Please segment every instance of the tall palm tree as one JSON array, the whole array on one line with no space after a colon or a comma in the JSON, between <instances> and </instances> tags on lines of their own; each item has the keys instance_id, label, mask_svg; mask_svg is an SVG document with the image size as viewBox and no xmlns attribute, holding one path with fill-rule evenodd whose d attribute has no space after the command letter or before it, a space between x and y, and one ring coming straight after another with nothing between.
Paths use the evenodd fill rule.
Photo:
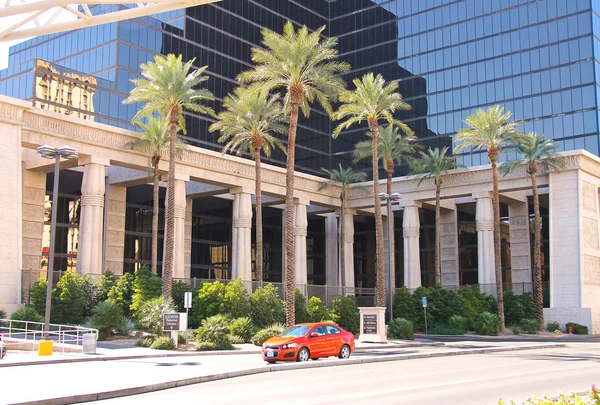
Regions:
<instances>
[{"instance_id":1,"label":"tall palm tree","mask_svg":"<svg viewBox=\"0 0 600 405\"><path fill-rule=\"evenodd\" d=\"M470 127L459 130L455 138L457 145L453 151L458 152L468 147L472 149L487 149L487 155L492 167L493 197L494 223L495 268L499 323L500 331L505 329L505 321L503 303L503 286L501 264L500 206L499 202L498 175L497 161L503 147L516 143L519 135L516 127L521 122L509 121L512 115L510 112L504 112L504 108L497 105L485 110L479 109L464 121Z\"/></svg>"},{"instance_id":2,"label":"tall palm tree","mask_svg":"<svg viewBox=\"0 0 600 405\"><path fill-rule=\"evenodd\" d=\"M336 100L340 91L346 87L339 74L348 71L350 67L346 62L336 61L338 52L335 48L338 38L320 38L325 26L310 33L305 25L296 31L290 21L285 24L283 36L266 29L262 31L264 48L252 48L252 60L256 65L254 69L240 74L240 81L250 83L254 82L259 83L263 91L268 92L281 88L285 88L284 109L289 120L286 168L285 252L286 262L285 285L286 311L286 323L291 326L294 322L294 277L294 204L293 200L294 184L295 143L300 108L306 118L310 113L310 103L317 101L328 114L332 112L331 102Z\"/></svg>"},{"instance_id":3,"label":"tall palm tree","mask_svg":"<svg viewBox=\"0 0 600 405\"><path fill-rule=\"evenodd\" d=\"M153 196L152 239L151 266L152 273L157 274L158 239L159 215L159 164L163 153L169 149L170 143L170 135L164 119L157 117L149 117L147 123L139 122L136 124L141 127L143 131L139 139L135 141L127 143L125 147L132 148L148 149L151 155L150 161L153 173ZM182 149L186 146L185 142L178 137L177 140L177 148Z\"/></svg>"},{"instance_id":4,"label":"tall palm tree","mask_svg":"<svg viewBox=\"0 0 600 405\"><path fill-rule=\"evenodd\" d=\"M223 104L225 110L218 114L216 123L211 125L210 131L221 131L221 137L217 140L222 143L227 142L223 149L223 154L229 151L236 152L239 156L243 153L249 153L255 159L255 190L256 222L256 256L255 273L256 279L262 284L263 278L263 238L262 215L261 178L261 152L264 152L266 156L270 156L273 149L278 148L285 152L285 148L280 141L270 133L273 132L282 134L286 132L286 127L281 104L278 100L279 94L269 97L267 93L259 92L255 89L237 87L233 94L226 97Z\"/></svg>"},{"instance_id":5,"label":"tall palm tree","mask_svg":"<svg viewBox=\"0 0 600 405\"><path fill-rule=\"evenodd\" d=\"M340 266L342 291L345 295L346 279L345 245L346 239L344 216L346 212L349 193L352 184L366 181L366 173L362 172L357 172L349 167L345 169L339 163L339 169L328 170L323 168L321 170L328 174L330 178L322 182L319 187L319 190L322 190L333 187L340 187L341 212L340 217L340 223L341 245L340 251L341 259L341 268ZM356 185L351 188L363 191L368 190L363 186Z\"/></svg>"},{"instance_id":6,"label":"tall palm tree","mask_svg":"<svg viewBox=\"0 0 600 405\"><path fill-rule=\"evenodd\" d=\"M406 133L411 133L410 128L400 121L394 118L394 113L399 110L410 110L410 105L403 101L401 94L397 92L398 84L393 82L386 85L384 78L379 73L376 77L370 71L360 79L354 79L355 90L345 90L341 93L339 98L342 104L332 117L336 120L345 120L333 131L333 138L337 137L343 129L347 129L354 125L366 121L372 134L371 151L373 175L373 186L376 233L376 253L377 257L376 278L376 296L377 306L381 307L385 306L384 269L383 254L383 230L379 192L379 180L378 169L379 121L383 120L402 129Z\"/></svg>"},{"instance_id":7,"label":"tall palm tree","mask_svg":"<svg viewBox=\"0 0 600 405\"><path fill-rule=\"evenodd\" d=\"M132 80L135 86L124 103L145 103L133 118L132 122L137 122L142 118L149 117L156 113L165 118L170 131L169 158L168 192L166 209L165 250L165 256L163 266L163 295L167 298L171 297L173 268L174 224L174 184L178 127L185 129L184 109L202 114L214 115L213 109L199 103L213 100L212 92L198 87L209 78L203 74L207 66L191 71L195 58L184 64L181 55L177 56L170 54L165 57L157 54L154 61L140 65L141 73L144 78Z\"/></svg>"},{"instance_id":8,"label":"tall palm tree","mask_svg":"<svg viewBox=\"0 0 600 405\"><path fill-rule=\"evenodd\" d=\"M435 285L441 285L440 245L440 201L441 187L443 182L443 178L449 170L462 166L457 164L454 156L447 156L448 147L443 147L440 151L439 147L434 149L429 148L426 152L420 151L420 159L413 162L413 171L421 180L419 184L426 178L433 178L436 189L435 226Z\"/></svg>"},{"instance_id":9,"label":"tall palm tree","mask_svg":"<svg viewBox=\"0 0 600 405\"><path fill-rule=\"evenodd\" d=\"M513 148L521 155L521 159L509 160L500 166L500 171L505 175L511 172L521 165L525 166L527 172L530 176L532 184L534 213L534 239L533 262L533 289L536 308L536 315L539 329L544 330L543 297L541 259L541 220L539 204L539 197L537 181L537 170L538 166L544 166L557 171L562 169L565 165L564 157L554 151L558 146L551 140L545 140L543 134L528 133L519 137L518 142Z\"/></svg>"},{"instance_id":10,"label":"tall palm tree","mask_svg":"<svg viewBox=\"0 0 600 405\"><path fill-rule=\"evenodd\" d=\"M387 184L386 191L389 197L392 193L392 181L395 168L395 162L399 164L411 159L411 155L421 146L413 142L417 139L411 131L403 135L399 130L391 125L386 126L379 126L380 134L378 144L378 155L382 162L387 175ZM372 140L365 140L360 142L355 145L354 156L355 163L366 158L371 158L372 152L371 148L373 134L369 131L366 135ZM390 284L393 286L391 292L395 291L395 259L394 254L395 250L394 223L392 215L391 227L392 229L389 233L390 264Z\"/></svg>"}]
</instances>

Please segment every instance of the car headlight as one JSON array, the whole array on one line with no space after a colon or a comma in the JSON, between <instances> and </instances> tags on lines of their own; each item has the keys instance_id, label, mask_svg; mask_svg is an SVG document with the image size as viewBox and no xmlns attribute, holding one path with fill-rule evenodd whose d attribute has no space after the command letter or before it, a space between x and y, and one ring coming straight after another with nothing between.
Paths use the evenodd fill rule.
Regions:
<instances>
[{"instance_id":1,"label":"car headlight","mask_svg":"<svg viewBox=\"0 0 600 405\"><path fill-rule=\"evenodd\" d=\"M295 343L290 343L286 345L283 345L282 348L284 349L289 349L294 348L298 345Z\"/></svg>"}]
</instances>

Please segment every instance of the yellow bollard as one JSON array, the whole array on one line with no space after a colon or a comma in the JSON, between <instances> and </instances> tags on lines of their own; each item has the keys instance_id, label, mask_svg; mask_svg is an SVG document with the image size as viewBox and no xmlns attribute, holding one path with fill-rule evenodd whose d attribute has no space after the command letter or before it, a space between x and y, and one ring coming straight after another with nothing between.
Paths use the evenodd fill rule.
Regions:
<instances>
[{"instance_id":1,"label":"yellow bollard","mask_svg":"<svg viewBox=\"0 0 600 405\"><path fill-rule=\"evenodd\" d=\"M48 356L52 355L53 340L43 340L38 342L38 356Z\"/></svg>"}]
</instances>

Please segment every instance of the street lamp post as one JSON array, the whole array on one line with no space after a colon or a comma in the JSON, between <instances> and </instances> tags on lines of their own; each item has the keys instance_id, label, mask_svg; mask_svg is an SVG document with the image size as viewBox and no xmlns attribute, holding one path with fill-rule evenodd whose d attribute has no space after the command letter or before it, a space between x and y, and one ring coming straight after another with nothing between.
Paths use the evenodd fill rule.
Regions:
<instances>
[{"instance_id":1,"label":"street lamp post","mask_svg":"<svg viewBox=\"0 0 600 405\"><path fill-rule=\"evenodd\" d=\"M384 192L379 194L381 201L386 201L387 207L387 226L388 230L387 247L387 270L385 274L386 296L386 301L388 320L389 321L393 320L393 293L395 289L392 283L393 278L392 276L395 269L392 269L392 251L391 242L393 230L392 211L392 201L397 201L401 199L401 194L397 193L393 193L390 195Z\"/></svg>"},{"instance_id":2,"label":"street lamp post","mask_svg":"<svg viewBox=\"0 0 600 405\"><path fill-rule=\"evenodd\" d=\"M60 148L56 148L46 145L44 145L37 148L37 152L43 157L49 159L54 159L54 180L53 187L50 237L50 241L47 276L47 284L44 331L44 339L49 340L49 334L50 312L51 302L51 298L53 282L53 274L55 250L56 222L57 218L58 192L60 164L61 157L68 160L75 159L79 156L73 148L66 146Z\"/></svg>"}]
</instances>

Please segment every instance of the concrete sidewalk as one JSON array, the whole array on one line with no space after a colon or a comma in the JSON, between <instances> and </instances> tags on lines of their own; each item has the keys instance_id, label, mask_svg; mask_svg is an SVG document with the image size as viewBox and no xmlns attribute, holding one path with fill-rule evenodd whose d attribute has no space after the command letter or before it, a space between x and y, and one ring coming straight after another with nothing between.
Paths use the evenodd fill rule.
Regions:
<instances>
[{"instance_id":1,"label":"concrete sidewalk","mask_svg":"<svg viewBox=\"0 0 600 405\"><path fill-rule=\"evenodd\" d=\"M507 343L491 345L478 342L463 342L445 346L392 344L384 345L371 345L358 351L349 360L325 359L303 363L280 363L273 365L266 365L256 350L250 354L225 355L212 353L199 355L195 353L164 353L159 357L140 354L143 349L112 349L116 351L130 350L130 355L120 360L104 361L78 361L69 354L60 362L40 364L26 363L19 367L0 367L0 379L3 383L0 395L0 402L4 404L45 404L50 405L75 403L131 395L238 376L307 368L342 366L346 365L436 357L558 347L565 346L561 344L517 344Z\"/></svg>"}]
</instances>

